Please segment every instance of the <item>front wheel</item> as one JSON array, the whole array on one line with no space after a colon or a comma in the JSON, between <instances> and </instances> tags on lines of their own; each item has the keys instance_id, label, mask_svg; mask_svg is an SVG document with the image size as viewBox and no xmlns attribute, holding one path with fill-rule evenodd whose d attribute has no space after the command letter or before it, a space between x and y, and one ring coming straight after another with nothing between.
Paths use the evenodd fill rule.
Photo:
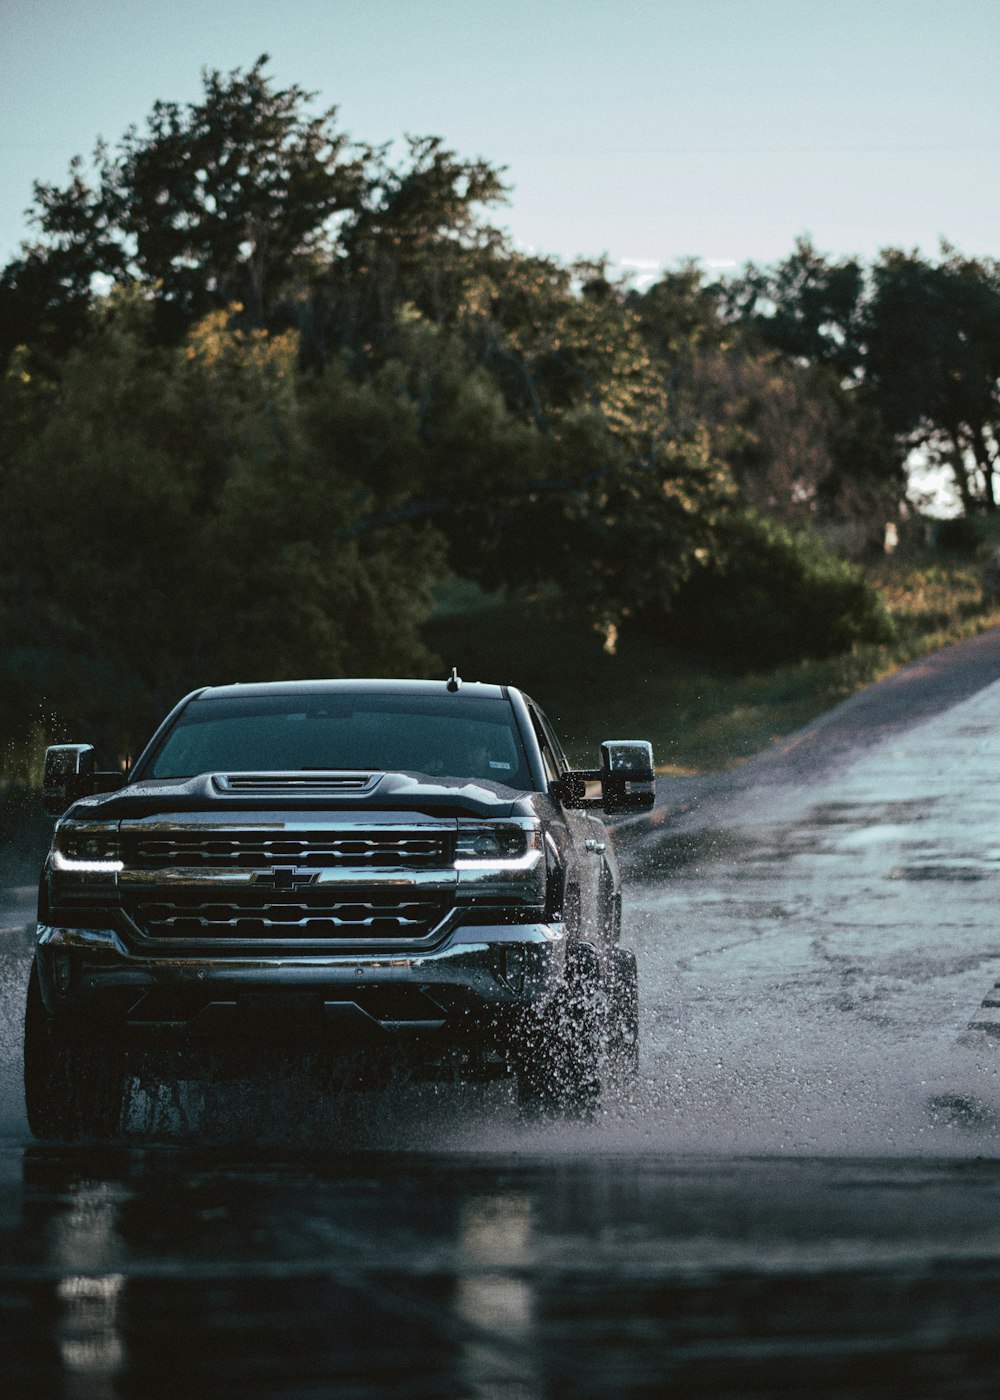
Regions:
<instances>
[{"instance_id":1,"label":"front wheel","mask_svg":"<svg viewBox=\"0 0 1000 1400\"><path fill-rule=\"evenodd\" d=\"M543 1008L531 1014L523 1030L517 1065L518 1102L527 1116L591 1118L600 1108L602 1092L602 1046L605 1006L597 954L589 944L577 943L568 949L564 981Z\"/></svg>"},{"instance_id":2,"label":"front wheel","mask_svg":"<svg viewBox=\"0 0 1000 1400\"><path fill-rule=\"evenodd\" d=\"M127 1088L124 1055L112 1047L74 1043L61 1033L46 1010L41 996L37 968L33 963L29 980L24 1024L24 1091L29 1128L36 1137L74 1140L84 1137L105 1137L115 1134L120 1128Z\"/></svg>"}]
</instances>

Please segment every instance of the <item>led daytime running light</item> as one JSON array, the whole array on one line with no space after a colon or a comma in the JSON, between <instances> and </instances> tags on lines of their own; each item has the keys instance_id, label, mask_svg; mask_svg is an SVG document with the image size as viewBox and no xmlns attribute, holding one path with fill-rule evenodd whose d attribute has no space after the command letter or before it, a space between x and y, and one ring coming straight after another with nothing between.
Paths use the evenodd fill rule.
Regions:
<instances>
[{"instance_id":1,"label":"led daytime running light","mask_svg":"<svg viewBox=\"0 0 1000 1400\"><path fill-rule=\"evenodd\" d=\"M119 874L124 868L124 862L120 859L78 859L65 856L62 852L56 849L52 857L53 868L58 871L69 873Z\"/></svg>"},{"instance_id":2,"label":"led daytime running light","mask_svg":"<svg viewBox=\"0 0 1000 1400\"><path fill-rule=\"evenodd\" d=\"M55 871L65 873L113 875L123 871L124 865L117 828L81 825L69 823L58 828L52 858L52 866Z\"/></svg>"},{"instance_id":3,"label":"led daytime running light","mask_svg":"<svg viewBox=\"0 0 1000 1400\"><path fill-rule=\"evenodd\" d=\"M480 870L488 870L502 872L526 871L532 869L541 860L541 852L537 849L515 858L460 858L455 860L455 869L459 871Z\"/></svg>"}]
</instances>

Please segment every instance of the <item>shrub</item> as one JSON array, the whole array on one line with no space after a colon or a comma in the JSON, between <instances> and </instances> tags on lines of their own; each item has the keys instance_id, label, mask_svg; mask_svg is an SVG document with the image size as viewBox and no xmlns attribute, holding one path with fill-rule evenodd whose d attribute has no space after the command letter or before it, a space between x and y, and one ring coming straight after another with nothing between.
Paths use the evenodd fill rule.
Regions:
<instances>
[{"instance_id":1,"label":"shrub","mask_svg":"<svg viewBox=\"0 0 1000 1400\"><path fill-rule=\"evenodd\" d=\"M846 651L859 642L891 642L896 630L879 594L867 584L858 568L828 553L813 535L793 534L776 522L743 512L721 526L717 551L684 584L664 625L667 638L702 655L722 659L741 668L773 666L802 658L822 658Z\"/></svg>"}]
</instances>

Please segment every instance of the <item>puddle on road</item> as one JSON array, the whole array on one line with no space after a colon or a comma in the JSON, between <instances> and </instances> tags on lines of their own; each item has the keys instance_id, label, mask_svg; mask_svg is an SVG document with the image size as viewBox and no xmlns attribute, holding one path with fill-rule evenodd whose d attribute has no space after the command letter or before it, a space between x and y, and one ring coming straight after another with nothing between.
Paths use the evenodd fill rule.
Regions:
<instances>
[{"instance_id":1,"label":"puddle on road","mask_svg":"<svg viewBox=\"0 0 1000 1400\"><path fill-rule=\"evenodd\" d=\"M808 821L811 825L826 826L908 825L930 819L936 799L927 800L922 798L885 803L866 803L834 801L817 804L809 810Z\"/></svg>"},{"instance_id":2,"label":"puddle on road","mask_svg":"<svg viewBox=\"0 0 1000 1400\"><path fill-rule=\"evenodd\" d=\"M690 833L660 834L654 842L644 843L642 849L634 852L629 859L629 876L632 881L652 880L658 882L680 875L697 877L703 869L720 861L732 862L751 858L759 852L761 843L744 832L733 832L724 830L700 829Z\"/></svg>"},{"instance_id":3,"label":"puddle on road","mask_svg":"<svg viewBox=\"0 0 1000 1400\"><path fill-rule=\"evenodd\" d=\"M991 878L1000 874L1000 870L987 870L967 865L926 864L895 867L888 873L887 878L893 880L963 882L973 882Z\"/></svg>"},{"instance_id":4,"label":"puddle on road","mask_svg":"<svg viewBox=\"0 0 1000 1400\"><path fill-rule=\"evenodd\" d=\"M1000 1143L1000 1043L987 1034L955 1036L955 1023L939 1028L933 1056L901 1035L892 995L864 992L836 1003L844 967L796 983L791 971L773 966L766 986L736 941L679 968L675 950L668 945L643 957L643 1063L639 1086L629 1102L609 1105L594 1123L523 1125L508 1088L405 1084L380 1093L353 1092L323 1098L291 1069L208 1088L184 1080L161 1090L137 1083L123 1141L137 1147L157 1142L247 1149L496 1153L530 1153L562 1158L594 1153L726 1156L994 1156ZM0 1136L10 1141L29 1141L20 1101L19 1036L24 966L3 983L0 1011L4 1027ZM734 959L733 975L721 987L713 959ZM758 905L756 914L771 927L776 911ZM848 966L853 981L867 976L866 969ZM765 954L767 936L749 942ZM944 966L937 981L960 974ZM649 926L640 938L648 950Z\"/></svg>"}]
</instances>

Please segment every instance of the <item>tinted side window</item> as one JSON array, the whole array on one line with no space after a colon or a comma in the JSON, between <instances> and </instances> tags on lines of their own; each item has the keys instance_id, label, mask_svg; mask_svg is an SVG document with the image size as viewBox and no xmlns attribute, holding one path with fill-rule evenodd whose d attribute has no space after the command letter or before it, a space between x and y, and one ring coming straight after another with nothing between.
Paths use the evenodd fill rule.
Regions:
<instances>
[{"instance_id":1,"label":"tinted side window","mask_svg":"<svg viewBox=\"0 0 1000 1400\"><path fill-rule=\"evenodd\" d=\"M560 774L570 770L570 765L560 742L546 716L539 709L538 716L544 733L558 765Z\"/></svg>"},{"instance_id":2,"label":"tinted side window","mask_svg":"<svg viewBox=\"0 0 1000 1400\"><path fill-rule=\"evenodd\" d=\"M528 705L529 712L542 755L547 777L550 782L556 779L564 769L560 765L560 752L550 736L551 730L539 711L532 705Z\"/></svg>"}]
</instances>

